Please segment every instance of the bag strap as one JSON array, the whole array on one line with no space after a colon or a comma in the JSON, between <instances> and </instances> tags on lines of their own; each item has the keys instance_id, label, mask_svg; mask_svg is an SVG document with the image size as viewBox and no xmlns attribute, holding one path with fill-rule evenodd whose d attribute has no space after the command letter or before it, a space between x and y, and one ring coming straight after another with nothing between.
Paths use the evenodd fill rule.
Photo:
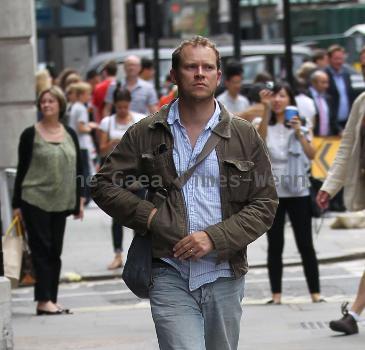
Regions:
<instances>
[{"instance_id":1,"label":"bag strap","mask_svg":"<svg viewBox=\"0 0 365 350\"><path fill-rule=\"evenodd\" d=\"M204 146L201 152L198 156L196 161L194 165L191 167L185 172L177 178L172 181L173 185L174 184L180 191L193 174L196 168L215 148L219 142L220 141L220 137L216 134L213 131Z\"/></svg>"},{"instance_id":2,"label":"bag strap","mask_svg":"<svg viewBox=\"0 0 365 350\"><path fill-rule=\"evenodd\" d=\"M4 236L10 235L11 231L15 228L16 235L19 236L23 236L23 230L21 222L19 217L18 215L14 217Z\"/></svg>"},{"instance_id":3,"label":"bag strap","mask_svg":"<svg viewBox=\"0 0 365 350\"><path fill-rule=\"evenodd\" d=\"M108 143L111 139L111 135L110 137L111 129L112 115L109 117L108 132Z\"/></svg>"},{"instance_id":4,"label":"bag strap","mask_svg":"<svg viewBox=\"0 0 365 350\"><path fill-rule=\"evenodd\" d=\"M180 191L186 183L193 174L196 168L212 151L220 141L220 137L216 134L213 131L205 144L194 165L186 171L180 176L174 179L171 183ZM164 202L168 196L168 189L161 187L155 191L153 197L152 202L158 209Z\"/></svg>"}]
</instances>

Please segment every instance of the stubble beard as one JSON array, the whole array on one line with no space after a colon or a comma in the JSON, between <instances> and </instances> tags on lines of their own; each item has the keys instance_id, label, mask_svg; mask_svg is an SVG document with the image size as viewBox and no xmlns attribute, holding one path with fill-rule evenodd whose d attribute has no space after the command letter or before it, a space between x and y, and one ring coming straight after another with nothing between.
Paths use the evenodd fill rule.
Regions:
<instances>
[{"instance_id":1,"label":"stubble beard","mask_svg":"<svg viewBox=\"0 0 365 350\"><path fill-rule=\"evenodd\" d=\"M206 94L202 95L191 93L186 93L186 91L182 91L179 89L178 88L179 94L179 98L181 98L187 101L190 101L194 103L200 103L209 101L215 98L214 97L215 90L207 92Z\"/></svg>"}]
</instances>

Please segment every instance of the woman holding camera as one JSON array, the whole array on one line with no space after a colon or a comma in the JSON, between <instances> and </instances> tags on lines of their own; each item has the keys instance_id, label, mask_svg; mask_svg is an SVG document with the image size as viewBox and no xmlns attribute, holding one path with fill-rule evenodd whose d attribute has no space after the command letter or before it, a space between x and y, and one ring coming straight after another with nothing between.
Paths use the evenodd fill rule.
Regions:
<instances>
[{"instance_id":1,"label":"woman holding camera","mask_svg":"<svg viewBox=\"0 0 365 350\"><path fill-rule=\"evenodd\" d=\"M294 95L289 85L284 83L274 85L272 91L265 89L260 92L261 101L265 107L264 117L258 129L261 136L266 142L272 163L272 168L279 198L279 205L273 225L267 234L268 240L268 268L272 294L272 299L267 303L280 305L282 293L282 275L283 267L282 256L284 245L284 237L285 215L288 214L293 228L296 243L301 256L307 283L313 302L323 301L320 296L320 288L318 264L312 238L311 209L308 174L310 166L310 159L314 158L315 151L310 143L310 130L303 127L296 106Z\"/></svg>"}]
</instances>

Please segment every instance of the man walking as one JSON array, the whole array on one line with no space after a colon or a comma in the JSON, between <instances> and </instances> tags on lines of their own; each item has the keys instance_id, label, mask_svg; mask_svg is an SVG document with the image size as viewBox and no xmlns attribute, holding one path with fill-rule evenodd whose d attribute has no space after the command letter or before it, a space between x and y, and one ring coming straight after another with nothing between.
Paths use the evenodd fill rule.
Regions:
<instances>
[{"instance_id":1,"label":"man walking","mask_svg":"<svg viewBox=\"0 0 365 350\"><path fill-rule=\"evenodd\" d=\"M242 311L241 304L244 293L244 276L247 271L246 247L270 228L273 221L278 202L267 152L263 142L251 124L230 114L213 97L221 76L219 51L209 40L199 36L181 44L173 53L171 75L179 90L179 98L152 115L131 127L109 157L101 170L94 178L93 197L101 208L127 226L139 232L148 232L152 235L153 257L152 286L149 293L152 313L160 349L215 350L237 349ZM138 187L131 179L139 179L142 184L142 177L150 179L148 191L155 194L152 202L138 198L131 189ZM193 175L185 182L181 176L197 162ZM216 146L207 153L207 148L211 148L212 140L216 140ZM208 154L202 161L201 152Z\"/></svg>"},{"instance_id":2,"label":"man walking","mask_svg":"<svg viewBox=\"0 0 365 350\"><path fill-rule=\"evenodd\" d=\"M126 58L124 63L125 81L119 83L121 89L129 89L132 99L130 105L130 110L145 115L156 112L158 109L158 100L156 91L152 85L139 77L139 73L141 70L141 59L137 56L131 55ZM109 85L105 98L104 116L111 114L113 105L113 97L119 82L115 81Z\"/></svg>"},{"instance_id":3,"label":"man walking","mask_svg":"<svg viewBox=\"0 0 365 350\"><path fill-rule=\"evenodd\" d=\"M339 128L337 121L336 115L334 110L331 96L327 94L327 90L329 85L329 80L328 75L325 71L317 70L311 75L310 79L311 83L308 94L313 99L315 106L316 112L315 116L314 131L314 136L333 136L338 134Z\"/></svg>"},{"instance_id":4,"label":"man walking","mask_svg":"<svg viewBox=\"0 0 365 350\"><path fill-rule=\"evenodd\" d=\"M332 45L328 50L328 58L329 64L325 71L328 75L329 79L329 86L327 91L333 100L333 104L337 119L337 121L342 131L345 127L353 101L354 93L351 84L350 72L345 65L345 52L344 48L338 45Z\"/></svg>"},{"instance_id":5,"label":"man walking","mask_svg":"<svg viewBox=\"0 0 365 350\"><path fill-rule=\"evenodd\" d=\"M223 104L227 109L230 112L236 115L240 114L248 109L250 105L249 100L244 96L240 94L240 91L242 83L242 78L243 70L240 62L229 62L226 67L224 73L225 77L225 81L226 91L225 91L217 97L217 100Z\"/></svg>"},{"instance_id":6,"label":"man walking","mask_svg":"<svg viewBox=\"0 0 365 350\"><path fill-rule=\"evenodd\" d=\"M106 63L102 73L105 78L103 81L96 85L95 90L94 88L92 99L92 103L95 109L95 118L94 118L97 123L100 123L103 117L107 116L103 114L105 104L104 100L108 89L110 85L115 83L116 79L117 71L118 67L115 61L110 61Z\"/></svg>"}]
</instances>

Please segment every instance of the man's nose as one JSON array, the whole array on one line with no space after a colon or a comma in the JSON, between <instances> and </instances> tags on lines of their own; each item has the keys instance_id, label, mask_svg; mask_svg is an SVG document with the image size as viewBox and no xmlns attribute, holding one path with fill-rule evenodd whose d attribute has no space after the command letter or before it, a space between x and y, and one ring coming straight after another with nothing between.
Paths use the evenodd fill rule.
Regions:
<instances>
[{"instance_id":1,"label":"man's nose","mask_svg":"<svg viewBox=\"0 0 365 350\"><path fill-rule=\"evenodd\" d=\"M196 72L196 76L203 76L203 67L199 65L200 66L197 66Z\"/></svg>"}]
</instances>

